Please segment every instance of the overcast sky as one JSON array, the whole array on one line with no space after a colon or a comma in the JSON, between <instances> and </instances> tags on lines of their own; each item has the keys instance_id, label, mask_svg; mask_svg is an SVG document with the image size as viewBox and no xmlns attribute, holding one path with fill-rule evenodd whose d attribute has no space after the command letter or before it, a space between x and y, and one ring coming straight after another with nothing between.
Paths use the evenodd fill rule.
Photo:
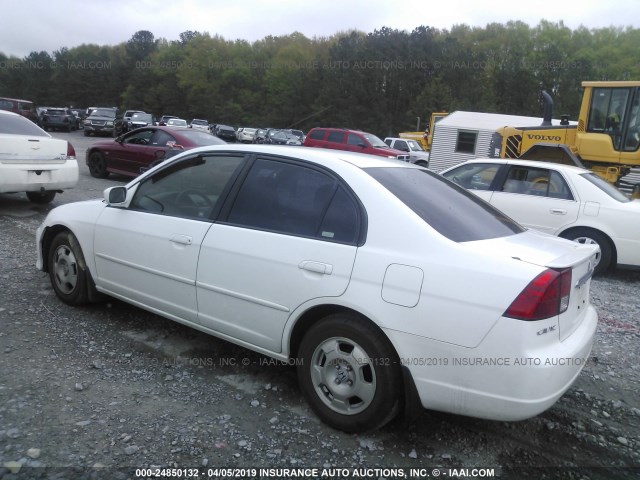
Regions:
<instances>
[{"instance_id":1,"label":"overcast sky","mask_svg":"<svg viewBox=\"0 0 640 480\"><path fill-rule=\"evenodd\" d=\"M420 24L446 30L459 23L482 27L492 22L505 23L511 20L521 20L534 27L543 19L555 22L561 21L572 30L582 25L588 28L640 26L640 13L638 0L538 0L531 2L521 2L490 0L326 0L318 1L296 0L124 0L2 0L2 14L0 18L0 53L21 58L33 51L45 51L52 53L62 47L74 47L82 44L115 45L128 40L139 30L150 30L155 37L177 40L180 33L189 30L218 34L229 40L245 39L251 42L269 35L284 35L298 31L309 37L330 35L355 28L369 33L383 26L410 31Z\"/></svg>"}]
</instances>

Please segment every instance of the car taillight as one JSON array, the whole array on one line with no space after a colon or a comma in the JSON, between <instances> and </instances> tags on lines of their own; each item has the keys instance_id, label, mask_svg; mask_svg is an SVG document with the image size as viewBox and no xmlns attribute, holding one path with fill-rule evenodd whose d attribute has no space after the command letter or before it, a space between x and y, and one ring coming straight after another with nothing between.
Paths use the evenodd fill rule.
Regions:
<instances>
[{"instance_id":1,"label":"car taillight","mask_svg":"<svg viewBox=\"0 0 640 480\"><path fill-rule=\"evenodd\" d=\"M524 290L517 297L506 311L503 316L522 320L539 320L549 318L560 314L568 309L571 290L572 269L568 268L560 270L547 269L530 282Z\"/></svg>"},{"instance_id":2,"label":"car taillight","mask_svg":"<svg viewBox=\"0 0 640 480\"><path fill-rule=\"evenodd\" d=\"M74 158L76 157L76 153L74 148L70 142L67 142L67 157L70 158Z\"/></svg>"}]
</instances>

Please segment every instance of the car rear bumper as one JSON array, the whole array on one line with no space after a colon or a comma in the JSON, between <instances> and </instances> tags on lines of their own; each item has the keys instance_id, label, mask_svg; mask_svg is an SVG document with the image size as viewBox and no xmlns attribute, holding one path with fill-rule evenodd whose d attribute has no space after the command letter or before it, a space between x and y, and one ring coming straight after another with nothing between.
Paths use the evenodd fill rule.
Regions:
<instances>
[{"instance_id":1,"label":"car rear bumper","mask_svg":"<svg viewBox=\"0 0 640 480\"><path fill-rule=\"evenodd\" d=\"M77 184L79 176L78 164L76 159L68 159L66 160L55 160L46 163L42 162L34 163L19 162L11 163L0 162L0 192L17 192L51 190L59 190L72 188Z\"/></svg>"},{"instance_id":2,"label":"car rear bumper","mask_svg":"<svg viewBox=\"0 0 640 480\"><path fill-rule=\"evenodd\" d=\"M595 309L590 305L584 313L579 327L564 341L559 340L557 322L544 321L528 322L502 317L480 345L475 348L465 348L398 331L386 331L396 348L402 365L407 367L414 381L422 406L428 409L500 421L515 421L533 417L551 407L571 386L588 360L598 319ZM542 333L546 327L550 333Z\"/></svg>"}]
</instances>

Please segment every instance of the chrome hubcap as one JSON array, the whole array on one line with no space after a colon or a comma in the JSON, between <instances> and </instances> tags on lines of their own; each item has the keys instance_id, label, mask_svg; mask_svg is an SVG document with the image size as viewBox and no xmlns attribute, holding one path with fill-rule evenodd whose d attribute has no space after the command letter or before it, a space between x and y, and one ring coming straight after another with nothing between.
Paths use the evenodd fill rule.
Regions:
<instances>
[{"instance_id":1,"label":"chrome hubcap","mask_svg":"<svg viewBox=\"0 0 640 480\"><path fill-rule=\"evenodd\" d=\"M75 256L70 248L66 246L61 246L55 251L55 255L53 260L54 270L54 276L56 284L60 291L66 294L72 293L76 286L78 277L78 268Z\"/></svg>"},{"instance_id":2,"label":"chrome hubcap","mask_svg":"<svg viewBox=\"0 0 640 480\"><path fill-rule=\"evenodd\" d=\"M328 407L339 414L352 415L362 412L369 406L375 397L376 385L374 362L358 344L347 338L335 337L326 340L317 347L312 356L310 369L311 379L317 394Z\"/></svg>"}]
</instances>

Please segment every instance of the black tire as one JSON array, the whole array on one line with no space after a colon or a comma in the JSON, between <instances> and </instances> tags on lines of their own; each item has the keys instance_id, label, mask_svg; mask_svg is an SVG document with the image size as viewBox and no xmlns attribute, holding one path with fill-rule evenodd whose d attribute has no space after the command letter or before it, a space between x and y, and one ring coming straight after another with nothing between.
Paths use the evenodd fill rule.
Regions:
<instances>
[{"instance_id":1,"label":"black tire","mask_svg":"<svg viewBox=\"0 0 640 480\"><path fill-rule=\"evenodd\" d=\"M428 168L428 162L422 160L415 162L415 165L420 166L426 168Z\"/></svg>"},{"instance_id":2,"label":"black tire","mask_svg":"<svg viewBox=\"0 0 640 480\"><path fill-rule=\"evenodd\" d=\"M347 432L364 432L378 429L393 419L399 413L401 404L399 392L402 392L402 374L396 352L385 335L365 320L355 315L339 313L326 317L311 327L302 340L299 349L297 370L300 387L310 406L322 421L334 428Z\"/></svg>"},{"instance_id":3,"label":"black tire","mask_svg":"<svg viewBox=\"0 0 640 480\"><path fill-rule=\"evenodd\" d=\"M48 266L51 283L56 294L63 302L72 305L80 305L88 302L89 277L81 248L75 236L69 230L56 235L51 244L48 256Z\"/></svg>"},{"instance_id":4,"label":"black tire","mask_svg":"<svg viewBox=\"0 0 640 480\"><path fill-rule=\"evenodd\" d=\"M109 174L107 170L107 165L106 160L104 156L101 152L97 151L90 152L88 165L91 175L96 178L107 178Z\"/></svg>"},{"instance_id":5,"label":"black tire","mask_svg":"<svg viewBox=\"0 0 640 480\"><path fill-rule=\"evenodd\" d=\"M54 198L57 192L53 191L37 192L30 191L32 192L26 192L27 197L31 202L39 204L45 204L50 203Z\"/></svg>"},{"instance_id":6,"label":"black tire","mask_svg":"<svg viewBox=\"0 0 640 480\"><path fill-rule=\"evenodd\" d=\"M612 267L613 253L613 248L609 239L602 233L596 230L588 228L578 228L562 234L561 237L583 244L597 244L600 248L601 252L596 258L596 264L594 270L594 275L598 275L604 273Z\"/></svg>"},{"instance_id":7,"label":"black tire","mask_svg":"<svg viewBox=\"0 0 640 480\"><path fill-rule=\"evenodd\" d=\"M84 132L84 136L88 136L90 135L89 130L88 132L85 128Z\"/></svg>"}]
</instances>

